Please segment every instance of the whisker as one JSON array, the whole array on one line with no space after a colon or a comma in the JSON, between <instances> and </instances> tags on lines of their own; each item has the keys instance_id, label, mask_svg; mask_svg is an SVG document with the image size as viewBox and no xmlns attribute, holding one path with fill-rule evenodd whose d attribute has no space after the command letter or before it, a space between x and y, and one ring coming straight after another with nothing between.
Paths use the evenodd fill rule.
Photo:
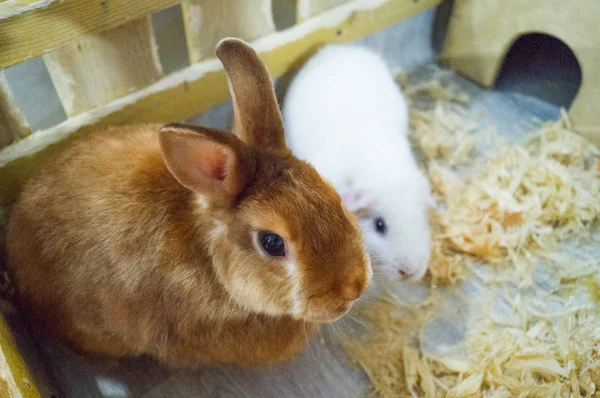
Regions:
<instances>
[{"instance_id":1,"label":"whisker","mask_svg":"<svg viewBox=\"0 0 600 398\"><path fill-rule=\"evenodd\" d=\"M341 336L341 331L339 330L339 326L335 323L337 322L333 322L329 324L329 327L335 337L337 337Z\"/></svg>"},{"instance_id":2,"label":"whisker","mask_svg":"<svg viewBox=\"0 0 600 398\"><path fill-rule=\"evenodd\" d=\"M347 319L343 318L339 320L339 326L342 331L342 337L346 338L351 332L353 328L347 323Z\"/></svg>"},{"instance_id":3,"label":"whisker","mask_svg":"<svg viewBox=\"0 0 600 398\"><path fill-rule=\"evenodd\" d=\"M345 315L350 319L359 324L362 326L367 327L367 325L364 321L360 320L357 316L354 316L350 314Z\"/></svg>"},{"instance_id":4,"label":"whisker","mask_svg":"<svg viewBox=\"0 0 600 398\"><path fill-rule=\"evenodd\" d=\"M318 333L315 333L312 337L314 338L312 339L310 338L308 333L307 330L307 325L306 327L307 322L303 322L303 325L305 349L306 355L311 358L317 358L316 357L317 353L314 346ZM311 360L312 363L312 359Z\"/></svg>"},{"instance_id":5,"label":"whisker","mask_svg":"<svg viewBox=\"0 0 600 398\"><path fill-rule=\"evenodd\" d=\"M304 342L307 343L309 342L309 338L308 333L306 329L306 323L304 320L302 323L303 327L304 337L305 338Z\"/></svg>"}]
</instances>

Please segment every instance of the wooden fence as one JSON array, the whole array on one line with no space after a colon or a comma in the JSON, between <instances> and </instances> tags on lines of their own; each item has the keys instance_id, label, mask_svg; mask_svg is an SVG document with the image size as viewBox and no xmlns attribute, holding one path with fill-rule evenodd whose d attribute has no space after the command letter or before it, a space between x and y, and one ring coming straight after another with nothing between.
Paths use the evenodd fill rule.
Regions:
<instances>
[{"instance_id":1,"label":"wooden fence","mask_svg":"<svg viewBox=\"0 0 600 398\"><path fill-rule=\"evenodd\" d=\"M442 0L296 0L296 24L282 31L276 31L271 0L6 0L0 3L0 149L0 206L13 201L24 183L46 158L62 148L72 138L98 128L136 122L159 122L182 121L228 99L227 85L220 64L213 55L215 45L221 37L234 36L250 41L264 59L272 75L277 77L292 68L323 43L354 41L400 20L438 4ZM42 56L67 117L65 121L48 129L31 131L10 90L1 70L38 56ZM150 18L153 13L181 3L190 65L167 76L163 74Z\"/></svg>"}]
</instances>

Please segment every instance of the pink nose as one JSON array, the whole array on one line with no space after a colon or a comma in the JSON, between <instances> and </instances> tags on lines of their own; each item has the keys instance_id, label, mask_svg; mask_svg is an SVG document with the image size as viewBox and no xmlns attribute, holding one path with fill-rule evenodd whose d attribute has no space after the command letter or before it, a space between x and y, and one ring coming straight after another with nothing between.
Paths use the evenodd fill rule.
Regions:
<instances>
[{"instance_id":1,"label":"pink nose","mask_svg":"<svg viewBox=\"0 0 600 398\"><path fill-rule=\"evenodd\" d=\"M411 271L409 271L411 267L407 267L403 266L398 269L399 276L400 274L401 279L409 279L411 278L416 274Z\"/></svg>"}]
</instances>

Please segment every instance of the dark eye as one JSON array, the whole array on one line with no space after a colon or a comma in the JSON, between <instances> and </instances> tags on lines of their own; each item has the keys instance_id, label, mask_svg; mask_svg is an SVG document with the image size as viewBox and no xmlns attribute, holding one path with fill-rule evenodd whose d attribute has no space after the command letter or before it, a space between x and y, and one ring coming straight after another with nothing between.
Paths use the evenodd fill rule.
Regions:
<instances>
[{"instance_id":1,"label":"dark eye","mask_svg":"<svg viewBox=\"0 0 600 398\"><path fill-rule=\"evenodd\" d=\"M259 241L261 246L267 255L274 257L279 257L285 255L285 244L283 239L278 235L273 233L267 232L261 232L259 236Z\"/></svg>"},{"instance_id":2,"label":"dark eye","mask_svg":"<svg viewBox=\"0 0 600 398\"><path fill-rule=\"evenodd\" d=\"M375 228L378 233L382 234L382 235L386 233L387 229L387 227L383 219L382 218L378 218L376 219L375 220Z\"/></svg>"}]
</instances>

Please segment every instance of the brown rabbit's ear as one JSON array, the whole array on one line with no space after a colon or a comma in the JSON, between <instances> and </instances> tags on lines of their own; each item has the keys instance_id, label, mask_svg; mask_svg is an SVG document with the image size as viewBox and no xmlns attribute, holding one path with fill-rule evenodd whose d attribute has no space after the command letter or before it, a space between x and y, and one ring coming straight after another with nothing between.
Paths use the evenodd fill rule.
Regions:
<instances>
[{"instance_id":1,"label":"brown rabbit's ear","mask_svg":"<svg viewBox=\"0 0 600 398\"><path fill-rule=\"evenodd\" d=\"M289 151L286 145L282 118L268 70L253 48L245 42L234 38L224 38L216 45L216 54L222 63L228 80L229 88L233 102L236 133L243 141L252 146L263 149L281 151Z\"/></svg>"},{"instance_id":2,"label":"brown rabbit's ear","mask_svg":"<svg viewBox=\"0 0 600 398\"><path fill-rule=\"evenodd\" d=\"M162 127L159 131L159 140L162 153L165 163L170 172L181 184L189 189L204 195L209 202L214 205L229 205L235 198L250 182L255 169L254 157L248 147L231 133L205 128L173 123Z\"/></svg>"}]
</instances>

